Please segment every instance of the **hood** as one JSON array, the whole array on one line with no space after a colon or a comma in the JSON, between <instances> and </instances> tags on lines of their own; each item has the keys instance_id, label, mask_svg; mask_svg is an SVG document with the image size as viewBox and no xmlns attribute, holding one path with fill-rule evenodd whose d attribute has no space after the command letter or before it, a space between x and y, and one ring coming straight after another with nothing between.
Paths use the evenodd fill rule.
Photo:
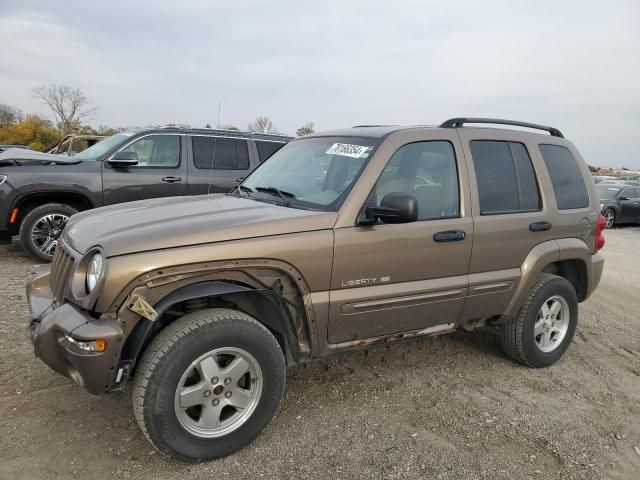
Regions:
<instances>
[{"instance_id":1,"label":"hood","mask_svg":"<svg viewBox=\"0 0 640 480\"><path fill-rule=\"evenodd\" d=\"M223 194L203 196L171 197L133 202L90 210L74 215L69 221L64 231L63 240L75 250L82 253L97 245L102 247L107 257L146 251L192 245L333 228L337 217L337 213L312 211L289 208Z\"/></svg>"},{"instance_id":2,"label":"hood","mask_svg":"<svg viewBox=\"0 0 640 480\"><path fill-rule=\"evenodd\" d=\"M73 157L51 154L29 150L16 148L10 148L0 153L0 165L36 165L59 164L77 164L82 161Z\"/></svg>"}]
</instances>

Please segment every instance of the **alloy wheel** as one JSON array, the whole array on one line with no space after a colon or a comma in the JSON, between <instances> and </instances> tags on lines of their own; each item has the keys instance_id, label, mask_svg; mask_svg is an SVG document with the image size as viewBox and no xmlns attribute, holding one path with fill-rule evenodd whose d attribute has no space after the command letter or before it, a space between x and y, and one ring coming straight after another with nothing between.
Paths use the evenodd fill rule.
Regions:
<instances>
[{"instance_id":1,"label":"alloy wheel","mask_svg":"<svg viewBox=\"0 0 640 480\"><path fill-rule=\"evenodd\" d=\"M615 214L612 210L608 210L605 212L606 228L612 228L614 224L615 220Z\"/></svg>"},{"instance_id":2,"label":"alloy wheel","mask_svg":"<svg viewBox=\"0 0 640 480\"><path fill-rule=\"evenodd\" d=\"M541 351L546 353L551 352L557 348L563 341L568 331L570 320L570 310L567 302L562 296L554 295L544 302L538 313L534 328L534 334L536 345Z\"/></svg>"},{"instance_id":3,"label":"alloy wheel","mask_svg":"<svg viewBox=\"0 0 640 480\"><path fill-rule=\"evenodd\" d=\"M59 239L66 224L69 219L69 216L57 213L44 215L35 222L31 232L31 239L35 247L43 254L49 256L53 256L58 245Z\"/></svg>"},{"instance_id":4,"label":"alloy wheel","mask_svg":"<svg viewBox=\"0 0 640 480\"><path fill-rule=\"evenodd\" d=\"M262 372L257 360L248 352L242 349L233 347L226 347L213 350L199 357L187 368L181 377L175 393L174 408L177 419L183 428L195 436L203 438L214 438L224 436L238 429L248 420L260 401L263 383Z\"/></svg>"}]
</instances>

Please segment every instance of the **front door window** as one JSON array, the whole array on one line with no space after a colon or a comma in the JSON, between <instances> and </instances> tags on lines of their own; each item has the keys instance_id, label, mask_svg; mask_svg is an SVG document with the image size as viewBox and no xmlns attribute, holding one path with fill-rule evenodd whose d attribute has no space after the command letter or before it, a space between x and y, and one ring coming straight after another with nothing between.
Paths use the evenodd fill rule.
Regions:
<instances>
[{"instance_id":1,"label":"front door window","mask_svg":"<svg viewBox=\"0 0 640 480\"><path fill-rule=\"evenodd\" d=\"M178 166L180 161L180 137L176 135L151 135L140 139L125 147L122 151L131 151L136 153L138 157L138 167L173 168Z\"/></svg>"}]
</instances>

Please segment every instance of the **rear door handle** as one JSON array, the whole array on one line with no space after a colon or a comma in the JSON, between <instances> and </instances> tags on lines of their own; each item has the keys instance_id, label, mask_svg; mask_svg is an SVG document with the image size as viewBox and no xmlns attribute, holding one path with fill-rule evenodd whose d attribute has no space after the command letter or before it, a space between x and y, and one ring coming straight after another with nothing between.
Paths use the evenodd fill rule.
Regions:
<instances>
[{"instance_id":1,"label":"rear door handle","mask_svg":"<svg viewBox=\"0 0 640 480\"><path fill-rule=\"evenodd\" d=\"M433 235L433 240L436 242L446 242L461 241L466 238L466 232L461 230L450 230L446 231L438 232Z\"/></svg>"},{"instance_id":2,"label":"rear door handle","mask_svg":"<svg viewBox=\"0 0 640 480\"><path fill-rule=\"evenodd\" d=\"M163 182L172 183L180 182L182 181L182 177L168 176L167 177L163 177L162 180Z\"/></svg>"},{"instance_id":3,"label":"rear door handle","mask_svg":"<svg viewBox=\"0 0 640 480\"><path fill-rule=\"evenodd\" d=\"M544 231L550 230L552 228L552 224L550 222L546 221L543 221L539 222L535 222L530 224L529 226L529 230L533 232Z\"/></svg>"}]
</instances>

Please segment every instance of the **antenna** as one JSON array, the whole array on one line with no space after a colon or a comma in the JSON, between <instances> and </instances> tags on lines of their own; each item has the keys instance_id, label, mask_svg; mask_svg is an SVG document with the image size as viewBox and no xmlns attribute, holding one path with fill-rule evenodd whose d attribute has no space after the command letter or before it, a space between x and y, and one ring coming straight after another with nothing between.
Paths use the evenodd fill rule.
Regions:
<instances>
[{"instance_id":1,"label":"antenna","mask_svg":"<svg viewBox=\"0 0 640 480\"><path fill-rule=\"evenodd\" d=\"M219 128L220 128L220 121L221 105L221 101L220 99L218 109L218 113L216 127Z\"/></svg>"},{"instance_id":2,"label":"antenna","mask_svg":"<svg viewBox=\"0 0 640 480\"><path fill-rule=\"evenodd\" d=\"M217 138L213 136L214 140L214 146L213 153L211 161L211 165L209 175L208 185L207 194L208 196L210 193L210 189L212 184L213 176L213 170L215 158L215 154L217 143Z\"/></svg>"}]
</instances>

